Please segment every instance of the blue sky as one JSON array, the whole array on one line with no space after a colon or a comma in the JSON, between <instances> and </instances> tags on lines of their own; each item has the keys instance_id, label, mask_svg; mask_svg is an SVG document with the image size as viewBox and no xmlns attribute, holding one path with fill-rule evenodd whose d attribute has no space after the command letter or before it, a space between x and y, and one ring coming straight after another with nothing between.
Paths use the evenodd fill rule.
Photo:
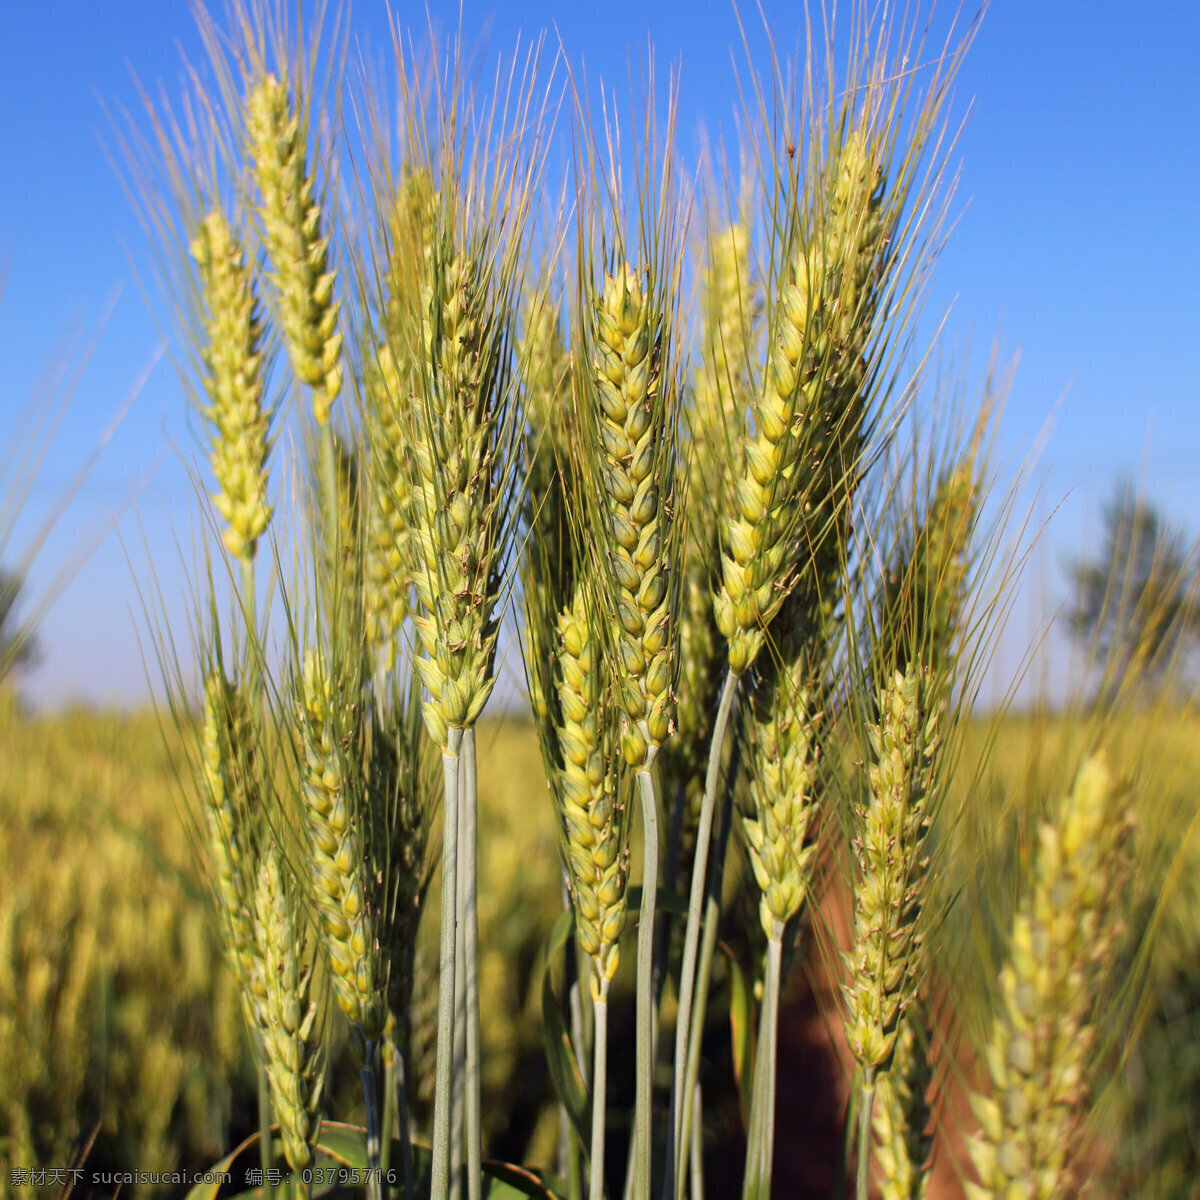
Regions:
<instances>
[{"instance_id":1,"label":"blue sky","mask_svg":"<svg viewBox=\"0 0 1200 1200\"><path fill-rule=\"evenodd\" d=\"M953 158L961 169L953 229L929 292L927 313L947 316L950 345L972 339L974 361L983 363L993 338L1021 361L1001 429L998 460L1005 483L1046 429L1050 434L1021 505L1045 531L1035 552L998 661L997 690L1017 663L1024 643L1065 593L1062 561L1095 542L1098 505L1120 473L1142 477L1148 495L1194 534L1200 532L1200 352L1193 281L1200 277L1200 114L1195 65L1200 57L1200 9L1188 3L1071 5L997 0L986 14L956 83L953 116L966 120ZM137 280L151 268L147 242L102 142L113 143L107 109L138 107L132 76L177 92L182 51L200 57L194 22L186 0L118 0L102 5L74 0L5 0L0 15L0 257L9 272L0 307L0 352L6 391L0 410L0 438L66 338L92 334L108 311L67 420L41 474L9 559L159 353L160 330ZM43 662L27 683L37 701L139 702L147 689L137 634L141 614L137 583L153 570L169 603L184 594L177 540L188 544L198 508L181 456L193 453L182 391L169 360L154 367L34 571L35 594L80 538L132 503L118 528L89 559L42 625ZM730 63L740 35L728 3L499 3L470 0L461 6L467 36L490 27L490 46L509 48L517 33L557 27L569 56L585 59L589 77L624 83L650 39L661 66L680 66L680 144L690 155L702 120L711 132L731 130L737 103ZM387 46L385 5L357 0L350 25L367 46ZM801 5L773 4L765 12L782 45L791 46L804 18ZM1067 669L1060 642L1052 638L1047 672ZM433 4L434 22L453 26L458 8ZM402 4L397 9L423 26L424 6ZM761 47L759 18L746 6L754 46Z\"/></svg>"}]
</instances>

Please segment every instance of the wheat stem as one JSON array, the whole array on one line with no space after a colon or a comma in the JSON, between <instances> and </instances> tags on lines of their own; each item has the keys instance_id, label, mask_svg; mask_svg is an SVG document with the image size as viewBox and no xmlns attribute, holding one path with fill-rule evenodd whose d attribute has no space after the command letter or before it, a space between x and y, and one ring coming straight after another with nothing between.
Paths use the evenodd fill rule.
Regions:
<instances>
[{"instance_id":1,"label":"wheat stem","mask_svg":"<svg viewBox=\"0 0 1200 1200\"><path fill-rule=\"evenodd\" d=\"M367 1190L368 1200L382 1200L382 1178L380 1122L377 1093L377 1082L374 1069L376 1045L373 1041L365 1041L364 1063L360 1069L360 1080L363 1092L366 1130L367 1164L368 1169Z\"/></svg>"},{"instance_id":2,"label":"wheat stem","mask_svg":"<svg viewBox=\"0 0 1200 1200\"><path fill-rule=\"evenodd\" d=\"M416 1191L415 1164L412 1145L407 1090L407 1073L405 1056L398 1046L394 1056L394 1078L395 1100L403 1162L405 1200L417 1200Z\"/></svg>"},{"instance_id":3,"label":"wheat stem","mask_svg":"<svg viewBox=\"0 0 1200 1200\"><path fill-rule=\"evenodd\" d=\"M481 1051L478 981L477 844L477 771L475 730L469 726L463 733L461 753L462 759L463 822L464 840L459 850L465 873L463 925L464 947L466 1016L466 1151L469 1200L482 1200L482 1176Z\"/></svg>"},{"instance_id":4,"label":"wheat stem","mask_svg":"<svg viewBox=\"0 0 1200 1200\"><path fill-rule=\"evenodd\" d=\"M464 730L449 726L442 758L444 782L442 886L436 1081L431 1176L431 1200L448 1200L450 1171L451 1097L455 1016L455 968L457 909L458 818L459 800L459 750Z\"/></svg>"},{"instance_id":5,"label":"wheat stem","mask_svg":"<svg viewBox=\"0 0 1200 1200\"><path fill-rule=\"evenodd\" d=\"M675 1048L675 1073L672 1092L673 1140L667 1163L663 1194L667 1198L681 1191L683 1171L678 1166L682 1149L684 1096L687 1096L684 1077L688 1060L692 1010L700 935L700 919L705 907L704 894L707 883L707 870L722 751L740 677L730 670L726 676L720 698L710 749L690 887L688 914L682 960Z\"/></svg>"},{"instance_id":6,"label":"wheat stem","mask_svg":"<svg viewBox=\"0 0 1200 1200\"><path fill-rule=\"evenodd\" d=\"M875 1084L876 1068L869 1067L864 1070L862 1085L860 1091L860 1103L858 1117L858 1149L856 1173L856 1200L869 1200L870 1180L871 1125L875 1094Z\"/></svg>"},{"instance_id":7,"label":"wheat stem","mask_svg":"<svg viewBox=\"0 0 1200 1200\"><path fill-rule=\"evenodd\" d=\"M594 1033L594 1045L589 1190L589 1200L604 1200L604 1157L606 1133L607 1081L608 1004L609 980L600 975L598 982L599 995L593 995Z\"/></svg>"},{"instance_id":8,"label":"wheat stem","mask_svg":"<svg viewBox=\"0 0 1200 1200\"><path fill-rule=\"evenodd\" d=\"M779 1006L782 976L782 948L783 924L777 921L768 942L766 967L749 1127L743 1200L770 1200L773 1163Z\"/></svg>"},{"instance_id":9,"label":"wheat stem","mask_svg":"<svg viewBox=\"0 0 1200 1200\"><path fill-rule=\"evenodd\" d=\"M659 851L657 804L653 775L648 769L636 772L643 822L644 857L641 904L639 915L636 1008L636 1083L634 1123L635 1150L633 1200L649 1200L651 1188L652 1142L652 1081L654 1061L653 950Z\"/></svg>"}]
</instances>

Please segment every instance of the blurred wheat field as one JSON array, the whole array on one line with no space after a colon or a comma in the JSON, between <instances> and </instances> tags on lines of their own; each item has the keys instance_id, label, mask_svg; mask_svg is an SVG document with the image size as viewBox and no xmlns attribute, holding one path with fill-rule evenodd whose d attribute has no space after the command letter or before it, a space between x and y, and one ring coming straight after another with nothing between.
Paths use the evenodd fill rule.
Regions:
<instances>
[{"instance_id":1,"label":"blurred wheat field","mask_svg":"<svg viewBox=\"0 0 1200 1200\"><path fill-rule=\"evenodd\" d=\"M232 1118L252 1127L254 1070L241 1026L236 989L223 963L202 875L181 821L171 752L154 715L77 712L27 718L8 697L0 711L0 873L0 1187L7 1195L13 1168L66 1166L74 1146L98 1124L93 1169L203 1167L220 1157ZM1200 1061L1200 855L1192 824L1200 819L1200 717L1184 708L1129 715L1109 732L1110 754L1133 773L1141 872L1129 943L1151 948L1145 995L1112 997L1115 1078L1094 1112L1096 1153L1109 1159L1108 1194L1163 1198L1193 1195L1198 1175L1195 1119ZM481 795L480 871L481 985L489 1144L532 1163L552 1160L557 1123L542 1053L538 983L542 945L562 905L556 841L533 727L515 718L488 722L480 727ZM935 951L958 1021L981 1023L993 975L985 954L962 954L965 939L978 948L981 926L1002 929L1017 879L1028 867L1029 831L1046 803L1062 786L1091 726L1083 717L1041 715L973 722L955 785L967 800L956 836L962 843L941 886L963 891ZM972 1126L966 1110L941 1112L934 1196L961 1195L963 1130ZM784 1013L803 1007L806 984L797 972ZM780 1067L781 1094L793 1087L785 1037ZM969 848L994 847L985 880ZM432 1055L432 1011L422 1036ZM780 1174L787 1179L787 1145L780 1150ZM972 1069L965 1052L955 1070Z\"/></svg>"}]
</instances>

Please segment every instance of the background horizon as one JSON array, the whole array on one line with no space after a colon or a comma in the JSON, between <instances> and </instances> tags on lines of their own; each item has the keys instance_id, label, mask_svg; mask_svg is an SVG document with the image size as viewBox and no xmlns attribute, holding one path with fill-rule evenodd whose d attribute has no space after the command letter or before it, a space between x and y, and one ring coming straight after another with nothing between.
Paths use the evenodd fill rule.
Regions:
<instances>
[{"instance_id":1,"label":"background horizon","mask_svg":"<svg viewBox=\"0 0 1200 1200\"><path fill-rule=\"evenodd\" d=\"M1200 272L1200 238L1193 204L1200 187L1200 108L1194 96L1194 63L1200 50L1200 12L1180 2L1138 12L1117 4L1093 6L1084 22L1062 8L1017 0L989 8L960 70L949 115L952 129L964 122L951 162L962 167L949 237L927 294L923 330L944 319L949 359L971 351L971 380L978 382L995 338L1001 364L1021 356L998 432L994 464L998 497L1008 493L1036 443L1049 431L1014 507L1038 537L980 699L998 700L1069 590L1064 562L1098 547L1101 505L1121 476L1140 481L1147 498L1192 539L1200 532L1200 339L1187 286ZM0 55L8 85L0 95L0 275L0 351L8 392L0 421L0 448L28 397L68 344L94 344L62 428L44 463L3 565L10 566L131 394L132 405L30 573L29 595L44 591L74 547L120 515L119 524L90 557L40 626L41 662L22 680L22 691L40 708L70 703L138 705L150 698L137 632L145 627L136 580L156 579L178 633L186 619L185 553L201 517L186 466L198 453L184 394L153 305L151 247L110 158L115 142L107 113L141 108L134 77L177 94L183 54L198 61L202 50L187 0L93 8L75 0L10 0L0 15ZM587 75L626 90L649 37L661 69L680 69L678 144L690 164L702 135L730 135L738 106L729 52L744 66L736 15L730 3L660 3L652 13L622 0L569 7L537 0L519 6L463 0L462 23L468 42L487 27L488 52L510 50L519 32L555 31L573 60L583 51ZM1017 699L1023 705L1045 687L1053 700L1069 692L1074 668L1068 643L1058 627L1050 631ZM385 4L359 0L350 11L350 28L368 60L389 45ZM764 14L785 50L804 17L800 6L776 5ZM434 24L451 30L459 18L457 4L429 7ZM766 45L757 12L744 16L752 50ZM507 696L520 681L519 659L509 651Z\"/></svg>"}]
</instances>

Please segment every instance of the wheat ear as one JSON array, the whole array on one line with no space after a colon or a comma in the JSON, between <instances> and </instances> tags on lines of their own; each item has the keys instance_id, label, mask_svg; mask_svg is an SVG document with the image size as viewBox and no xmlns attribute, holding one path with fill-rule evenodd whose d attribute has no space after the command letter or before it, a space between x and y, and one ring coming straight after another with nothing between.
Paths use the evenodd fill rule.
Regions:
<instances>
[{"instance_id":1,"label":"wheat ear","mask_svg":"<svg viewBox=\"0 0 1200 1200\"><path fill-rule=\"evenodd\" d=\"M220 209L212 209L199 224L189 248L198 270L203 307L202 321L205 340L200 352L205 368L204 387L209 401L203 412L213 427L209 456L218 489L212 500L227 524L222 536L230 555L244 562L253 559L258 538L264 533L273 511L267 500L266 464L271 413L264 407L265 358L262 315L255 292L253 274L244 249Z\"/></svg>"},{"instance_id":2,"label":"wheat ear","mask_svg":"<svg viewBox=\"0 0 1200 1200\"><path fill-rule=\"evenodd\" d=\"M267 1072L273 1105L279 1119L285 1156L293 1171L302 1171L311 1164L321 1125L320 1111L324 1081L323 1051L317 1026L318 1008L311 995L313 964L304 957L308 933L299 915L303 910L297 897L291 894L274 845L269 845L262 856L255 891L255 916L257 939L265 985L262 1009L262 1030Z\"/></svg>"},{"instance_id":3,"label":"wheat ear","mask_svg":"<svg viewBox=\"0 0 1200 1200\"><path fill-rule=\"evenodd\" d=\"M1086 759L1057 815L1039 826L1032 888L1021 900L1014 920L1008 960L1000 972L998 1006L984 1054L991 1094L973 1094L971 1103L982 1127L969 1146L979 1182L967 1185L972 1200L1016 1196L1040 1200L1072 1194L1071 1169L1079 1121L1088 1092L1089 1055L1096 1039L1096 998L1120 929L1115 900L1127 871L1128 804L1125 790L1114 778L1102 754Z\"/></svg>"},{"instance_id":4,"label":"wheat ear","mask_svg":"<svg viewBox=\"0 0 1200 1200\"><path fill-rule=\"evenodd\" d=\"M930 818L927 802L932 758L936 743L936 709L926 673L914 662L879 693L879 721L869 728L872 761L868 764L866 798L856 804L853 846L856 862L853 947L844 957L851 976L845 988L847 1041L862 1073L860 1116L858 1200L865 1200L869 1177L870 1135L876 1073L890 1062L900 1019L916 996L918 954L921 938L918 920L925 897L928 862L923 846Z\"/></svg>"},{"instance_id":5,"label":"wheat ear","mask_svg":"<svg viewBox=\"0 0 1200 1200\"><path fill-rule=\"evenodd\" d=\"M889 1067L878 1075L872 1121L875 1165L881 1200L925 1200L930 1182L929 1162L933 1141L931 1128L932 1112L928 1096L932 1080L929 1046L931 1031L924 1021L924 1005L918 998L901 1017Z\"/></svg>"},{"instance_id":6,"label":"wheat ear","mask_svg":"<svg viewBox=\"0 0 1200 1200\"><path fill-rule=\"evenodd\" d=\"M415 169L405 179L389 213L383 328L365 376L365 431L370 460L364 564L366 635L371 652L386 673L395 666L397 640L411 605L412 581L409 572L409 521L411 517L411 485L406 459L408 422L404 411L419 393L421 365L415 352L421 320L419 296L423 281L428 278L436 197L428 171Z\"/></svg>"},{"instance_id":7,"label":"wheat ear","mask_svg":"<svg viewBox=\"0 0 1200 1200\"><path fill-rule=\"evenodd\" d=\"M260 196L259 215L273 270L272 279L284 340L296 377L312 389L313 412L319 426L328 424L331 407L342 389L342 338L338 328L339 303L334 296L335 275L330 264L329 242L307 157L307 127L293 101L287 81L267 73L256 81L245 101L245 119L248 150Z\"/></svg>"},{"instance_id":8,"label":"wheat ear","mask_svg":"<svg viewBox=\"0 0 1200 1200\"><path fill-rule=\"evenodd\" d=\"M782 984L783 941L787 925L795 918L809 894L814 846L809 843L809 830L817 807L815 789L818 759L815 731L818 717L814 679L820 677L820 667L812 664L811 631L800 595L792 594L774 625L778 640L772 660L763 667L747 710L745 746L751 811L742 821L750 863L760 891L759 917L767 939L767 964L748 1134L744 1197L769 1197L773 1172L778 1014Z\"/></svg>"},{"instance_id":9,"label":"wheat ear","mask_svg":"<svg viewBox=\"0 0 1200 1200\"><path fill-rule=\"evenodd\" d=\"M253 908L256 849L254 822L258 819L256 797L249 789L253 786L254 770L249 733L249 715L242 695L217 668L205 677L201 738L200 784L215 885L215 893L230 964L237 978L247 1027L256 1038L260 1025L254 981L261 972L253 923Z\"/></svg>"},{"instance_id":10,"label":"wheat ear","mask_svg":"<svg viewBox=\"0 0 1200 1200\"><path fill-rule=\"evenodd\" d=\"M621 746L626 761L636 772L644 829L644 864L638 938L637 1080L633 1166L634 1200L648 1200L650 1188L653 1027L653 949L659 862L657 801L651 767L659 747L672 731L675 700L673 690L675 580L678 534L672 527L670 506L674 490L677 389L670 373L670 311L658 292L664 281L650 277L644 285L640 274L627 264L606 275L601 291L591 297L587 342L591 355L588 397L589 462L601 491L602 559L597 587L612 646L614 693L623 715Z\"/></svg>"},{"instance_id":11,"label":"wheat ear","mask_svg":"<svg viewBox=\"0 0 1200 1200\"><path fill-rule=\"evenodd\" d=\"M365 1057L367 1046L378 1041L384 1024L377 975L377 945L370 902L370 885L364 865L364 831L354 819L348 761L339 740L332 710L337 698L322 655L311 651L304 659L297 716L303 740L303 794L311 860L314 898L321 926L323 945L330 965L332 990L356 1037L352 1040L359 1058Z\"/></svg>"}]
</instances>

